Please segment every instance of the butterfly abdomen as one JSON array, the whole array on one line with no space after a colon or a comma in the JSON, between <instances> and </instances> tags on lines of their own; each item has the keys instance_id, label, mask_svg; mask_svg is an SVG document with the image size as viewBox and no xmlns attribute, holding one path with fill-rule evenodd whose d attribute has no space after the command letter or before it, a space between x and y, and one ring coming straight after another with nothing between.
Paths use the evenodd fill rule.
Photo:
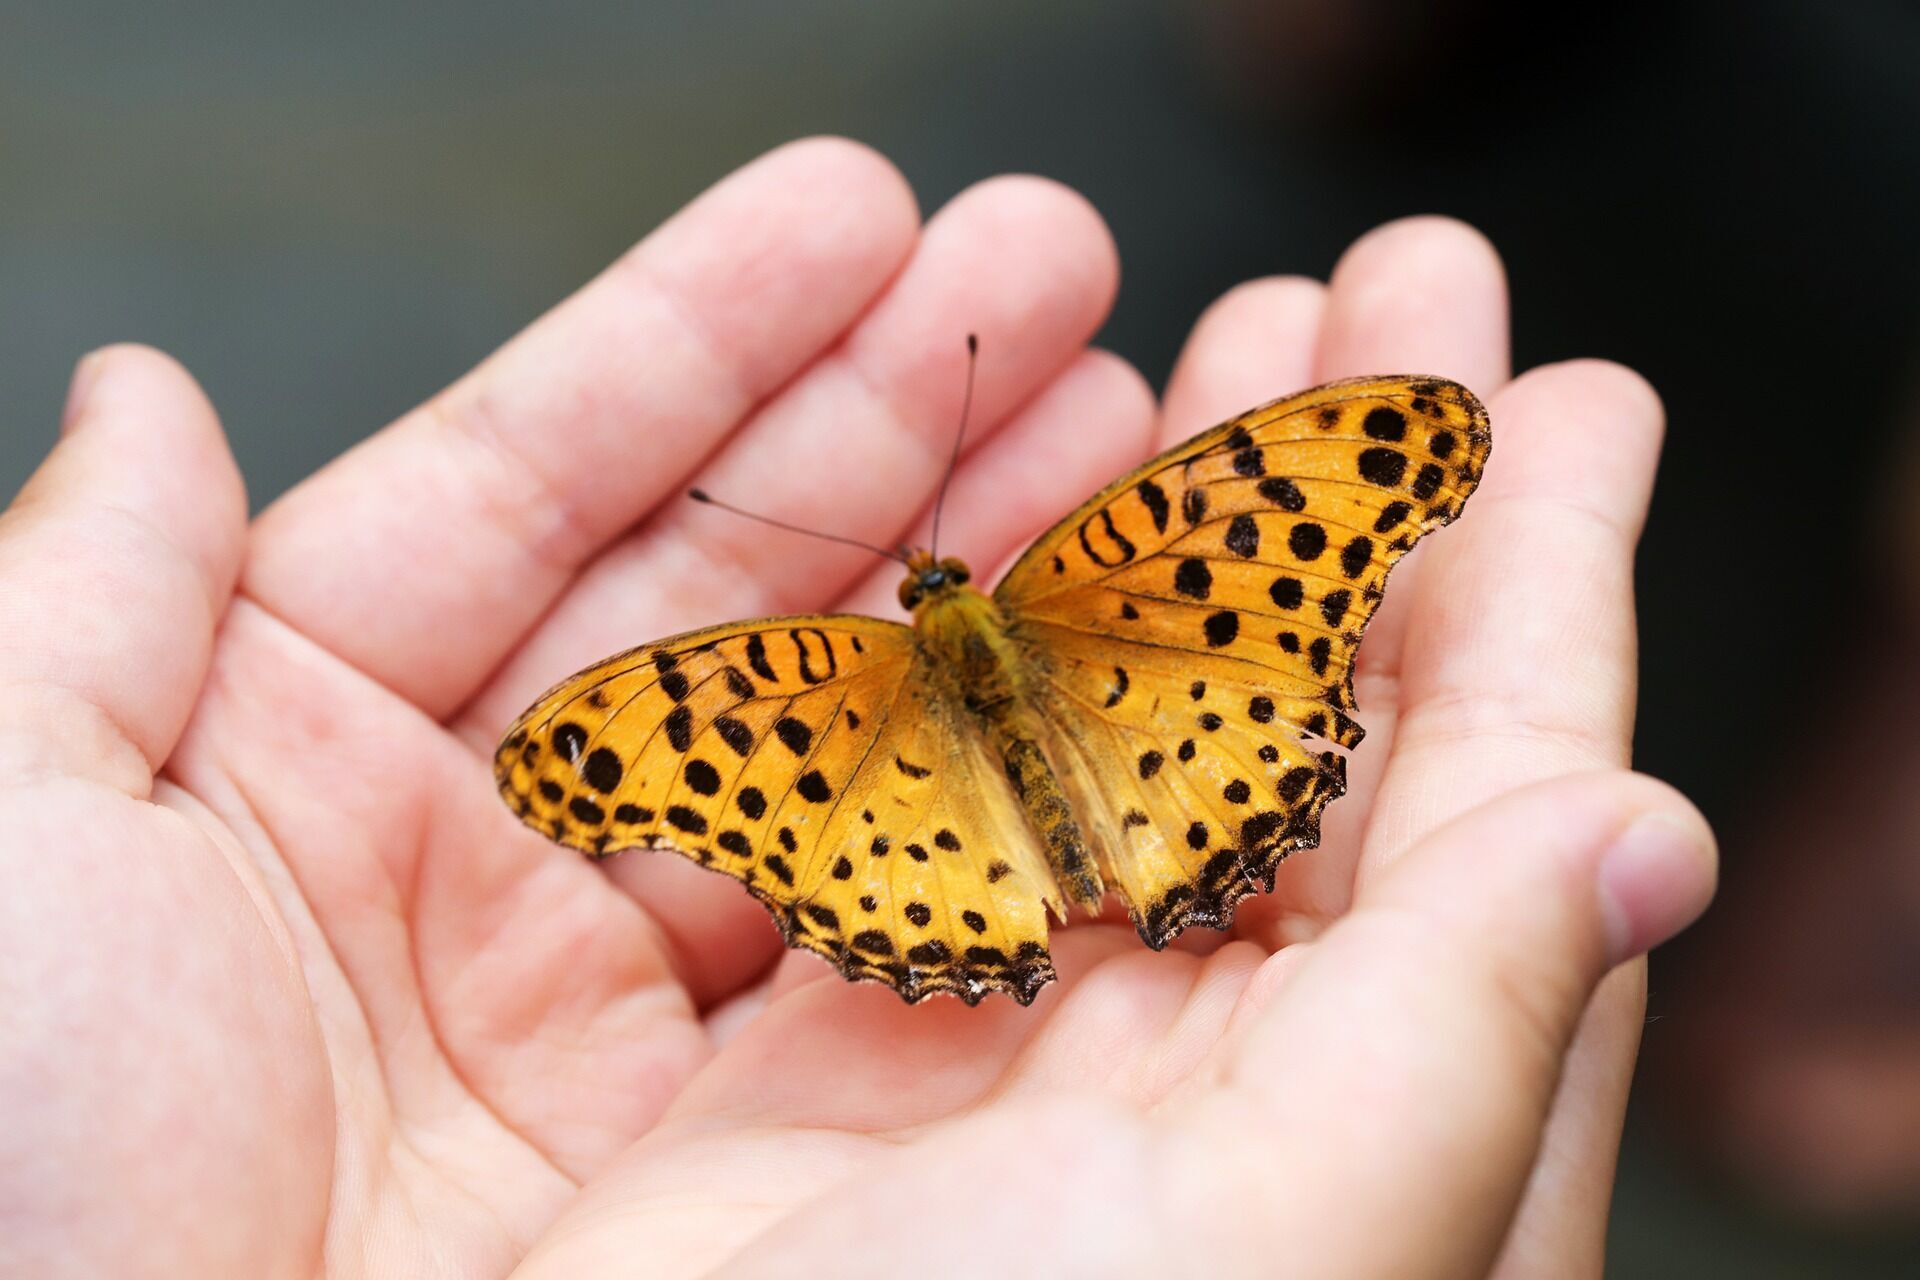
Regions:
<instances>
[{"instance_id":1,"label":"butterfly abdomen","mask_svg":"<svg viewBox=\"0 0 1920 1280\"><path fill-rule=\"evenodd\" d=\"M1056 773L1035 740L1018 729L1016 715L1010 706L986 719L988 736L1004 763L1007 774L1034 829L1040 834L1057 880L1069 897L1091 910L1097 909L1106 889L1080 825Z\"/></svg>"}]
</instances>

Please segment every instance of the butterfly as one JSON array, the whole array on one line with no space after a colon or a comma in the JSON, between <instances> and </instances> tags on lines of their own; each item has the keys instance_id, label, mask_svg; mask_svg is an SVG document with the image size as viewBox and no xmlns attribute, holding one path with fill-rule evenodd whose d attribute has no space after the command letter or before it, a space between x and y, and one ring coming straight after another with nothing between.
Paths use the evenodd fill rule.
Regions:
<instances>
[{"instance_id":1,"label":"butterfly","mask_svg":"<svg viewBox=\"0 0 1920 1280\"><path fill-rule=\"evenodd\" d=\"M668 849L736 879L769 910L788 945L819 953L847 979L882 981L910 1003L944 992L973 1004L996 990L1026 1005L1053 976L1046 916L1065 922L1069 900L1091 911L1117 892L1145 944L1158 950L1188 927L1226 928L1249 892L1270 890L1281 859L1318 843L1323 810L1345 790L1345 751L1362 741L1351 680L1355 654L1393 566L1424 534L1453 520L1477 484L1492 446L1486 410L1465 387L1438 377L1398 376L1337 381L1248 411L1154 458L1101 490L1037 540L988 595L960 559L913 550L899 594L913 625L848 614L755 619L684 633L612 656L553 687L509 728L494 757L499 792L522 821L558 842L600 858L626 849Z\"/></svg>"}]
</instances>

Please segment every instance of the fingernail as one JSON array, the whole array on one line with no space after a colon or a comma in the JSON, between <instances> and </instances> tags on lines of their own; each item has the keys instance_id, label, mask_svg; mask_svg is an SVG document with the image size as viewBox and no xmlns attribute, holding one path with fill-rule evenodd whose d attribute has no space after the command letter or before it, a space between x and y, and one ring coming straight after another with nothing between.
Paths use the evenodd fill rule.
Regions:
<instances>
[{"instance_id":1,"label":"fingernail","mask_svg":"<svg viewBox=\"0 0 1920 1280\"><path fill-rule=\"evenodd\" d=\"M93 389L103 362L103 352L95 351L83 357L76 365L72 375L59 430L63 435L70 431L83 414L87 400Z\"/></svg>"},{"instance_id":2,"label":"fingernail","mask_svg":"<svg viewBox=\"0 0 1920 1280\"><path fill-rule=\"evenodd\" d=\"M1698 821L1672 813L1654 812L1641 815L1622 831L1601 859L1598 874L1598 895L1604 920L1610 966L1640 954L1676 935L1703 912L1713 893L1716 857L1710 836Z\"/></svg>"}]
</instances>

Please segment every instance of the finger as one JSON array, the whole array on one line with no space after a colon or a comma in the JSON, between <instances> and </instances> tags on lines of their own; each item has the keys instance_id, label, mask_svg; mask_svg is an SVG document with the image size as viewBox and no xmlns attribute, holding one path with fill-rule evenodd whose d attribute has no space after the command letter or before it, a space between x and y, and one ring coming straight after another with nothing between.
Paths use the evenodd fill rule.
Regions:
<instances>
[{"instance_id":1,"label":"finger","mask_svg":"<svg viewBox=\"0 0 1920 1280\"><path fill-rule=\"evenodd\" d=\"M1316 364L1316 382L1367 374L1424 373L1453 378L1487 400L1509 378L1508 310L1505 271L1493 246L1474 228L1444 217L1414 217L1387 224L1362 237L1342 257L1332 276ZM1419 547L1393 571L1393 584L1369 625L1354 676L1362 709L1389 699L1405 642L1408 606L1428 550ZM1369 796L1378 778L1363 768L1350 781L1350 795ZM1390 739L1391 723L1378 723L1378 713L1364 722L1380 744ZM1386 755L1376 746L1372 759ZM1354 809L1369 807L1360 799Z\"/></svg>"},{"instance_id":2,"label":"finger","mask_svg":"<svg viewBox=\"0 0 1920 1280\"><path fill-rule=\"evenodd\" d=\"M1369 375L1425 373L1455 379L1486 399L1508 379L1508 309L1504 269L1493 246L1475 229L1449 218L1425 216L1388 223L1361 238L1343 255L1331 277L1316 360L1317 380Z\"/></svg>"},{"instance_id":3,"label":"finger","mask_svg":"<svg viewBox=\"0 0 1920 1280\"><path fill-rule=\"evenodd\" d=\"M970 434L978 443L1071 362L1106 315L1118 275L1113 243L1099 217L1082 198L1053 182L1002 177L965 191L929 222L913 260L843 344L767 405L696 478L701 488L776 518L886 545L898 539L932 495L946 466L965 388L965 332L979 333L980 359ZM596 562L462 718L463 733L489 747L502 726L555 677L645 638L732 619L816 610L846 590L871 563L870 553L778 531L690 502L679 502Z\"/></svg>"},{"instance_id":4,"label":"finger","mask_svg":"<svg viewBox=\"0 0 1920 1280\"><path fill-rule=\"evenodd\" d=\"M1327 289L1319 282L1297 277L1276 277L1246 282L1222 296L1202 314L1176 363L1165 393L1159 445L1166 449L1251 407L1309 386L1313 382L1319 335L1326 309Z\"/></svg>"},{"instance_id":5,"label":"finger","mask_svg":"<svg viewBox=\"0 0 1920 1280\"><path fill-rule=\"evenodd\" d=\"M1632 572L1634 550L1648 502L1662 433L1660 402L1636 374L1602 362L1580 362L1532 371L1493 400L1494 458L1462 521L1431 546L1405 613L1420 650L1402 655L1400 716L1392 761L1380 788L1361 869L1362 881L1381 870L1417 837L1477 802L1520 783L1586 768L1622 765L1629 757L1635 695ZM1523 1275L1544 1265L1597 1273L1604 1246L1607 1200L1587 1185L1596 1176L1610 1179L1644 1012L1644 966L1636 962L1608 980L1581 1029L1528 1198L1501 1273Z\"/></svg>"},{"instance_id":6,"label":"finger","mask_svg":"<svg viewBox=\"0 0 1920 1280\"><path fill-rule=\"evenodd\" d=\"M438 715L458 706L591 556L671 493L759 402L841 334L908 257L918 228L913 198L898 173L876 154L844 140L814 139L781 148L722 181L594 280L445 392L322 471L271 508L260 520L246 579L248 593L322 645Z\"/></svg>"},{"instance_id":7,"label":"finger","mask_svg":"<svg viewBox=\"0 0 1920 1280\"><path fill-rule=\"evenodd\" d=\"M1138 458L1153 430L1154 404L1149 386L1127 363L1105 352L1090 352L1083 355L988 442L961 464L951 488L943 531L948 546L984 565L997 564L1034 530ZM609 875L644 906L670 939L676 972L700 1007L710 1008L759 979L776 960L782 945L763 908L732 881L675 857L626 855L608 864ZM888 562L837 607L883 617L898 612L899 568ZM926 541L928 517L923 515L917 538Z\"/></svg>"},{"instance_id":8,"label":"finger","mask_svg":"<svg viewBox=\"0 0 1920 1280\"><path fill-rule=\"evenodd\" d=\"M1632 572L1634 551L1647 508L1664 425L1659 400L1643 380L1620 366L1588 361L1546 367L1527 374L1493 402L1496 445L1484 479L1460 523L1432 546L1408 613L1421 645L1399 672L1402 702L1395 753L1366 855L1376 869L1424 832L1517 782L1627 761L1635 700Z\"/></svg>"},{"instance_id":9,"label":"finger","mask_svg":"<svg viewBox=\"0 0 1920 1280\"><path fill-rule=\"evenodd\" d=\"M225 610L244 548L246 505L242 482L212 408L190 376L170 358L148 348L118 345L87 356L76 372L61 439L0 521L0 721L0 773L12 779L49 771L91 777L142 797L171 750L201 689L216 626Z\"/></svg>"},{"instance_id":10,"label":"finger","mask_svg":"<svg viewBox=\"0 0 1920 1280\"><path fill-rule=\"evenodd\" d=\"M1593 990L1609 969L1677 932L1704 909L1716 876L1712 836L1692 806L1663 785L1616 770L1558 779L1507 794L1434 833L1361 895L1353 912L1327 932L1238 1039L1227 1042L1212 1077L1165 1117L1184 1136L1196 1164L1219 1159L1221 1135L1233 1134L1236 1159L1219 1177L1259 1213L1261 1238L1315 1240L1315 1269L1334 1275L1483 1274L1499 1250L1533 1164L1570 1039ZM1230 1204L1212 1206L1216 1222L1239 1219Z\"/></svg>"},{"instance_id":11,"label":"finger","mask_svg":"<svg viewBox=\"0 0 1920 1280\"><path fill-rule=\"evenodd\" d=\"M975 585L989 590L996 570L1064 514L1141 460L1152 446L1156 408L1152 391L1142 376L1122 358L1104 351L1087 351L956 471L947 498L941 532L942 554L957 554L973 569ZM897 591L904 572L890 563L874 570L835 607L887 617L899 613ZM922 547L931 543L931 507L923 512L905 541Z\"/></svg>"}]
</instances>

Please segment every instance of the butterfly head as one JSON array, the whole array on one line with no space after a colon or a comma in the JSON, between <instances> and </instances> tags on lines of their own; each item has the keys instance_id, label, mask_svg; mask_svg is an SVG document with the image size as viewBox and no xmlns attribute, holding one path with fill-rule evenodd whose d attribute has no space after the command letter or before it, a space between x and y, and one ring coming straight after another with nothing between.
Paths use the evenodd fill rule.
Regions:
<instances>
[{"instance_id":1,"label":"butterfly head","mask_svg":"<svg viewBox=\"0 0 1920 1280\"><path fill-rule=\"evenodd\" d=\"M899 587L899 598L903 607L914 610L940 599L964 586L970 579L970 571L964 562L955 557L935 558L932 552L922 549L912 551L907 558L908 574Z\"/></svg>"}]
</instances>

